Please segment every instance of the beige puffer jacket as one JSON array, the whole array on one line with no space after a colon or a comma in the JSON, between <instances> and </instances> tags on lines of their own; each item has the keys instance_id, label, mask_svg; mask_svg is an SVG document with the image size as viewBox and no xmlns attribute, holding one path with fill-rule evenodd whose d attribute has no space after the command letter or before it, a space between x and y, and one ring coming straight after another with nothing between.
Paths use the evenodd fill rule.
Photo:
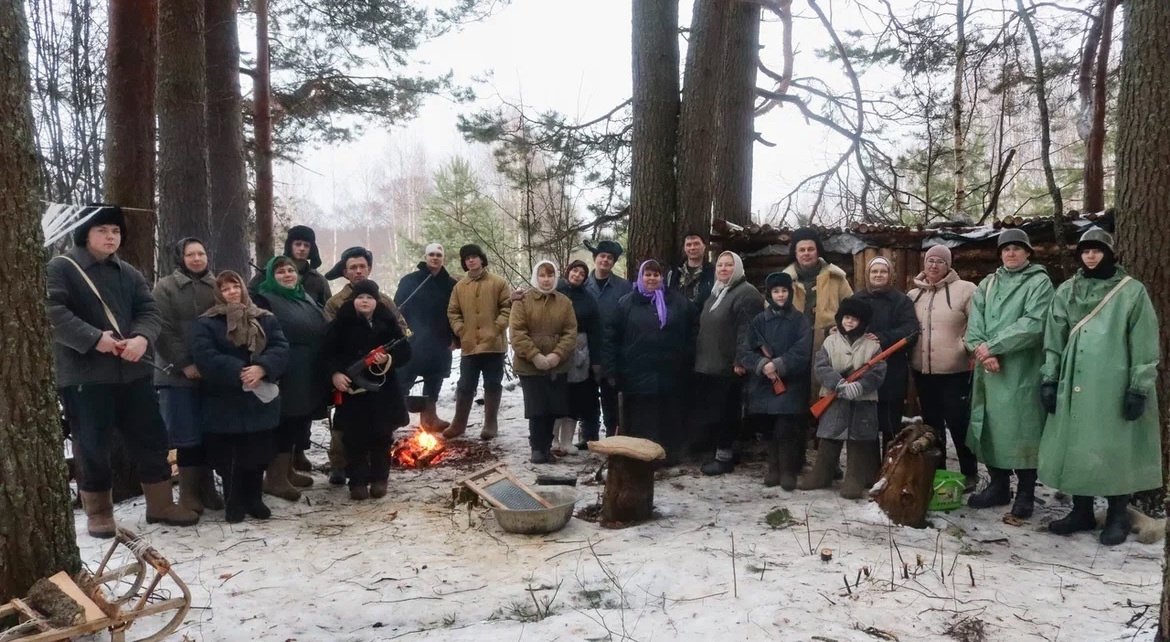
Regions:
<instances>
[{"instance_id":1,"label":"beige puffer jacket","mask_svg":"<svg viewBox=\"0 0 1170 642\"><path fill-rule=\"evenodd\" d=\"M911 353L911 366L915 371L926 374L951 374L971 371L971 356L964 343L972 297L976 289L975 283L960 279L956 271L952 270L936 284L931 284L926 280L925 271L914 278L915 288L907 293L913 303L922 332Z\"/></svg>"},{"instance_id":2,"label":"beige puffer jacket","mask_svg":"<svg viewBox=\"0 0 1170 642\"><path fill-rule=\"evenodd\" d=\"M459 338L462 355L493 353L505 353L507 348L507 332L512 303L510 299L512 289L503 278L484 269L477 276L465 275L455 286L448 305L447 314L452 330Z\"/></svg>"}]
</instances>

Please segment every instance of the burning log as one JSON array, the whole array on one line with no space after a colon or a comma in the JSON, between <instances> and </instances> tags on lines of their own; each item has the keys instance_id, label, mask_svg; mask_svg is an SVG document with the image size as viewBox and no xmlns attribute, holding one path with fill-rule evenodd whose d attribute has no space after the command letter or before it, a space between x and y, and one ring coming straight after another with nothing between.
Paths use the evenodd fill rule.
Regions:
<instances>
[{"instance_id":1,"label":"burning log","mask_svg":"<svg viewBox=\"0 0 1170 642\"><path fill-rule=\"evenodd\" d=\"M601 523L614 525L644 522L652 517L653 506L655 461L665 458L665 452L661 445L647 439L622 436L615 436L587 443L590 450L608 456L608 472L602 502Z\"/></svg>"},{"instance_id":2,"label":"burning log","mask_svg":"<svg viewBox=\"0 0 1170 642\"><path fill-rule=\"evenodd\" d=\"M917 527L924 526L927 511L933 497L935 469L940 456L933 431L921 423L915 423L904 428L890 445L885 455L879 479L869 494L895 524Z\"/></svg>"},{"instance_id":3,"label":"burning log","mask_svg":"<svg viewBox=\"0 0 1170 642\"><path fill-rule=\"evenodd\" d=\"M397 466L405 468L424 468L438 464L449 454L443 443L433 435L420 429L413 436L399 440L392 445L390 453L392 463Z\"/></svg>"}]
</instances>

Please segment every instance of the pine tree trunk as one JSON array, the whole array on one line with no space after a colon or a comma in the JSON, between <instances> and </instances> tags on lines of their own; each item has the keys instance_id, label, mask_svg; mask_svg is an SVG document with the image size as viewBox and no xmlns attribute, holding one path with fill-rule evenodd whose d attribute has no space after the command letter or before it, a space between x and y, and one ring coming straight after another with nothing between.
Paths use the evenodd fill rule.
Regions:
<instances>
[{"instance_id":1,"label":"pine tree trunk","mask_svg":"<svg viewBox=\"0 0 1170 642\"><path fill-rule=\"evenodd\" d=\"M263 266L275 254L273 210L274 193L272 159L272 124L270 102L270 71L268 29L268 0L256 0L255 5L257 28L257 63L254 78L254 123L256 188L255 193L256 229L256 254L257 264Z\"/></svg>"},{"instance_id":2,"label":"pine tree trunk","mask_svg":"<svg viewBox=\"0 0 1170 642\"><path fill-rule=\"evenodd\" d=\"M22 277L0 280L0 304L5 312L5 365L0 372L0 479L0 603L23 595L36 580L63 570L74 574L80 567L61 440L61 433L51 367L49 324L46 311L43 237L40 226L40 191L29 89L31 82L27 55L28 30L22 1L8 0L0 3L0 210L6 213L4 226L0 226L0 247L11 273Z\"/></svg>"},{"instance_id":3,"label":"pine tree trunk","mask_svg":"<svg viewBox=\"0 0 1170 642\"><path fill-rule=\"evenodd\" d=\"M714 118L722 77L726 72L722 64L726 31L724 26L728 17L730 4L717 0L695 0L684 72L683 92L678 124L677 185L678 204L677 233L682 236L691 231L707 234L710 230L715 171L716 130L719 122Z\"/></svg>"},{"instance_id":4,"label":"pine tree trunk","mask_svg":"<svg viewBox=\"0 0 1170 642\"><path fill-rule=\"evenodd\" d=\"M217 269L230 269L247 275L250 252L248 224L248 194L244 145L241 90L238 72L240 61L236 6L235 0L206 0L207 120L209 184L209 205L212 233L209 250Z\"/></svg>"},{"instance_id":5,"label":"pine tree trunk","mask_svg":"<svg viewBox=\"0 0 1170 642\"><path fill-rule=\"evenodd\" d=\"M651 258L673 262L682 246L675 239L676 180L675 175L675 157L680 100L679 91L678 0L634 0L632 17L633 99L631 194L629 230L628 274L635 276L640 261Z\"/></svg>"},{"instance_id":6,"label":"pine tree trunk","mask_svg":"<svg viewBox=\"0 0 1170 642\"><path fill-rule=\"evenodd\" d=\"M1092 98L1091 126L1085 149L1083 211L1088 212L1100 212L1105 210L1105 188L1104 153L1106 137L1106 117L1108 97L1108 67L1112 37L1115 4L1114 0L1107 0L1103 3L1100 20L1101 28L1099 51L1096 57L1097 63Z\"/></svg>"},{"instance_id":7,"label":"pine tree trunk","mask_svg":"<svg viewBox=\"0 0 1170 642\"><path fill-rule=\"evenodd\" d=\"M967 43L965 29L966 16L964 11L968 0L955 0L956 10L956 60L954 74L952 101L952 122L954 146L954 197L953 220L963 220L966 197L966 187L967 155L965 147L966 138L963 126L964 108L964 84Z\"/></svg>"},{"instance_id":8,"label":"pine tree trunk","mask_svg":"<svg viewBox=\"0 0 1170 642\"><path fill-rule=\"evenodd\" d=\"M1170 123L1162 112L1163 106L1170 103L1170 51L1165 36L1170 32L1170 4L1162 0L1128 0L1117 111L1117 240L1120 259L1132 275L1146 285L1161 321L1159 342L1162 356L1170 355L1170 276L1166 269L1166 257L1170 255L1170 161ZM1164 469L1170 458L1170 446L1165 423L1170 416L1170 378L1161 366L1157 386L1160 416L1163 422L1162 444ZM1170 642L1170 563L1163 569L1163 587L1156 641ZM1165 540L1165 554L1170 561L1170 540Z\"/></svg>"},{"instance_id":9,"label":"pine tree trunk","mask_svg":"<svg viewBox=\"0 0 1170 642\"><path fill-rule=\"evenodd\" d=\"M755 135L754 120L754 109L761 14L760 6L750 2L732 2L728 8L730 15L725 25L726 33L721 71L723 75L715 112L719 125L716 143L714 194L714 217L741 225L749 225L752 221L752 182Z\"/></svg>"},{"instance_id":10,"label":"pine tree trunk","mask_svg":"<svg viewBox=\"0 0 1170 642\"><path fill-rule=\"evenodd\" d=\"M132 209L125 211L128 230L118 256L140 270L149 282L154 280L155 256L155 106L158 18L157 0L109 0L109 28L107 50L107 86L104 188L106 201Z\"/></svg>"},{"instance_id":11,"label":"pine tree trunk","mask_svg":"<svg viewBox=\"0 0 1170 642\"><path fill-rule=\"evenodd\" d=\"M158 90L159 150L159 247L167 248L184 237L210 238L207 138L207 82L204 37L205 12L202 0L171 0L161 2L159 9L159 67ZM167 274L174 268L170 251L160 251L158 262L160 274Z\"/></svg>"}]
</instances>

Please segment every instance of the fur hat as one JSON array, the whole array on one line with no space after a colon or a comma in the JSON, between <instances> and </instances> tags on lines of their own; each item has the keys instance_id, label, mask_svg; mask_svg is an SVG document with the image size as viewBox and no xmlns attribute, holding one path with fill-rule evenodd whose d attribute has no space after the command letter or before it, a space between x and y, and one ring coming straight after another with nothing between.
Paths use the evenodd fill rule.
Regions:
<instances>
[{"instance_id":1,"label":"fur hat","mask_svg":"<svg viewBox=\"0 0 1170 642\"><path fill-rule=\"evenodd\" d=\"M944 245L934 245L927 250L925 254L924 260L934 258L940 259L944 261L949 268L952 264L952 254L950 249Z\"/></svg>"},{"instance_id":2,"label":"fur hat","mask_svg":"<svg viewBox=\"0 0 1170 642\"><path fill-rule=\"evenodd\" d=\"M789 251L790 255L795 259L797 244L801 241L814 241L817 249L818 257L823 258L825 254L824 246L820 237L812 228L798 228L791 236Z\"/></svg>"},{"instance_id":3,"label":"fur hat","mask_svg":"<svg viewBox=\"0 0 1170 642\"><path fill-rule=\"evenodd\" d=\"M284 253L285 256L292 257L292 243L295 241L302 241L310 244L310 252L308 260L310 269L318 269L322 264L322 262L315 238L315 233L313 229L307 226L301 225L297 225L289 229L285 240Z\"/></svg>"},{"instance_id":4,"label":"fur hat","mask_svg":"<svg viewBox=\"0 0 1170 642\"><path fill-rule=\"evenodd\" d=\"M376 300L379 300L380 289L378 284L371 279L365 279L352 286L350 300L356 300L357 297L364 294L372 297Z\"/></svg>"},{"instance_id":5,"label":"fur hat","mask_svg":"<svg viewBox=\"0 0 1170 642\"><path fill-rule=\"evenodd\" d=\"M1021 229L1017 228L1010 228L1002 231L998 237L997 246L997 250L1001 250L1005 245L1013 244L1021 246L1028 250L1029 254L1034 251L1027 233Z\"/></svg>"},{"instance_id":6,"label":"fur hat","mask_svg":"<svg viewBox=\"0 0 1170 642\"><path fill-rule=\"evenodd\" d=\"M793 283L792 278L787 272L773 272L766 277L765 286L766 293L770 293L773 288L782 287L788 289L791 297L793 290Z\"/></svg>"},{"instance_id":7,"label":"fur hat","mask_svg":"<svg viewBox=\"0 0 1170 642\"><path fill-rule=\"evenodd\" d=\"M337 263L324 275L327 280L334 280L344 276L347 261L353 258L365 257L369 267L373 268L373 256L371 252L363 247L358 246L354 246L343 251Z\"/></svg>"},{"instance_id":8,"label":"fur hat","mask_svg":"<svg viewBox=\"0 0 1170 642\"><path fill-rule=\"evenodd\" d=\"M482 267L486 267L488 264L488 260L486 255L482 249L476 244L468 244L461 247L459 253L461 266L466 272L466 259L476 255L481 259Z\"/></svg>"},{"instance_id":9,"label":"fur hat","mask_svg":"<svg viewBox=\"0 0 1170 642\"><path fill-rule=\"evenodd\" d=\"M89 203L83 215L90 215L93 209L99 210L73 231L74 244L78 247L86 247L89 230L95 227L105 225L116 225L120 228L123 245L126 240L127 232L123 210L120 206L100 203Z\"/></svg>"},{"instance_id":10,"label":"fur hat","mask_svg":"<svg viewBox=\"0 0 1170 642\"><path fill-rule=\"evenodd\" d=\"M607 239L601 241L594 245L588 241L584 241L584 247L591 252L592 256L595 258L601 253L606 253L612 255L615 261L623 254L623 247L616 241Z\"/></svg>"},{"instance_id":11,"label":"fur hat","mask_svg":"<svg viewBox=\"0 0 1170 642\"><path fill-rule=\"evenodd\" d=\"M1097 247L1099 249L1106 250L1110 255L1114 254L1114 241L1113 236L1104 230L1094 227L1085 232L1078 241L1077 246L1077 252L1078 256L1084 249Z\"/></svg>"},{"instance_id":12,"label":"fur hat","mask_svg":"<svg viewBox=\"0 0 1170 642\"><path fill-rule=\"evenodd\" d=\"M849 296L841 302L835 318L837 324L840 329L842 320L844 316L852 316L860 320L860 324L859 329L863 330L867 329L872 318L872 307L868 302L855 296Z\"/></svg>"}]
</instances>

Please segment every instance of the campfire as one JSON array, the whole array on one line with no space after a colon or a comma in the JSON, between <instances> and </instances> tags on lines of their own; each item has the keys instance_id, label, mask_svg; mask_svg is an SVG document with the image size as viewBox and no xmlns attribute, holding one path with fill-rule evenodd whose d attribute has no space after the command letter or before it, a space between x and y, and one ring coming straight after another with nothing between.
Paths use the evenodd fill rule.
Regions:
<instances>
[{"instance_id":1,"label":"campfire","mask_svg":"<svg viewBox=\"0 0 1170 642\"><path fill-rule=\"evenodd\" d=\"M419 430L411 437L400 439L391 448L391 458L394 465L404 468L423 468L435 465L441 462L449 453L443 443L433 435L423 430Z\"/></svg>"}]
</instances>

